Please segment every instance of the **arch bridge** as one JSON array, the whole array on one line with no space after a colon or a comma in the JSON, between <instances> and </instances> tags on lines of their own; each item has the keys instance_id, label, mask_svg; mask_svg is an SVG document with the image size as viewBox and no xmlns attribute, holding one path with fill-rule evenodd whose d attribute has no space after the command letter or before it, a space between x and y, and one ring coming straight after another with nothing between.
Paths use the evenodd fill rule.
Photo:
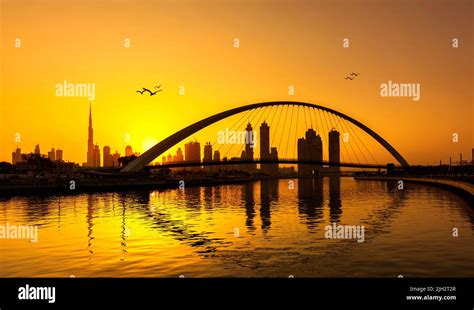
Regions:
<instances>
[{"instance_id":1,"label":"arch bridge","mask_svg":"<svg viewBox=\"0 0 474 310\"><path fill-rule=\"evenodd\" d=\"M408 163L402 155L388 142L373 130L354 118L335 110L319 105L305 102L283 101L271 101L251 104L235 108L216 114L194 123L180 130L161 141L145 152L122 169L121 172L136 172L142 170L159 156L180 142L201 130L215 123L240 113L246 112L242 119L246 116L250 118L251 113L263 109L263 114L268 107L271 113L273 108L276 108L273 115L274 119L280 109L280 113L278 120L285 118L285 128L289 111L282 112L284 108L297 108L300 113L302 108L304 114L304 121L307 122L309 116L305 113L313 113L309 115L310 122L316 122L325 128L329 128L336 125L344 131L354 133L356 138L355 141L359 140L355 148L351 145L347 147L347 155L351 154L351 147L353 153L357 156L355 149L361 150L361 144L365 147L364 143L357 135L355 131L352 127L352 124L367 134L390 153L397 162L403 167L409 167ZM379 167L384 166L379 164L372 164L361 162L357 163L349 162L333 162L321 160L317 162L322 165L335 166L360 167ZM297 159L292 159L286 158L286 161L282 160L265 160L272 163L308 163ZM212 165L218 165L215 163L190 163L182 162L181 166ZM245 162L234 161L233 164L247 164L251 161L262 164L262 160L248 159ZM179 163L169 163L170 167L180 167ZM296 126L303 121L297 115L296 120ZM290 127L294 119L293 114L294 109L291 112L291 118ZM343 147L346 147L343 142ZM278 123L277 127L281 125Z\"/></svg>"}]
</instances>

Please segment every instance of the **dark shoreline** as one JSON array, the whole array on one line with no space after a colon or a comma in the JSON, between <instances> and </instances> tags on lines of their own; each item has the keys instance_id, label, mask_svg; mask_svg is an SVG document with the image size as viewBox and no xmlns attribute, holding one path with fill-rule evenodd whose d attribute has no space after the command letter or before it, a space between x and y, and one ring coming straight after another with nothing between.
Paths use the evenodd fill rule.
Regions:
<instances>
[{"instance_id":1,"label":"dark shoreline","mask_svg":"<svg viewBox=\"0 0 474 310\"><path fill-rule=\"evenodd\" d=\"M99 182L95 179L93 182L81 180L76 183L74 191L69 188L69 179L62 182L46 183L36 182L38 183L11 184L8 186L0 185L0 197L28 196L33 195L75 195L84 193L123 192L141 190L157 190L178 189L181 181L185 181L185 188L190 187L203 187L236 184L240 184L262 180L291 179L299 178L296 176L287 177L273 178L251 177L242 177L223 179L178 179L180 178L160 180L156 179L135 180L111 179L105 179Z\"/></svg>"}]
</instances>

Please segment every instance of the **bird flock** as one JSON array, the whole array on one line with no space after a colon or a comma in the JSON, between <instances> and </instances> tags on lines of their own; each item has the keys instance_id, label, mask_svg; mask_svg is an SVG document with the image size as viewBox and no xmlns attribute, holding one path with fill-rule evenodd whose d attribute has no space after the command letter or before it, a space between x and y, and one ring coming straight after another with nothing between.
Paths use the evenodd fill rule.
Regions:
<instances>
[{"instance_id":1,"label":"bird flock","mask_svg":"<svg viewBox=\"0 0 474 310\"><path fill-rule=\"evenodd\" d=\"M162 86L160 84L159 86L155 86L156 91L152 92L150 89L146 88L143 87L142 90L137 90L136 92L140 93L142 95L146 92L148 92L150 96L156 95L159 92L163 90L159 88Z\"/></svg>"},{"instance_id":2,"label":"bird flock","mask_svg":"<svg viewBox=\"0 0 474 310\"><path fill-rule=\"evenodd\" d=\"M347 76L344 78L347 80L352 80L356 78L358 76L359 76L360 73L355 73L353 72L351 73Z\"/></svg>"}]
</instances>

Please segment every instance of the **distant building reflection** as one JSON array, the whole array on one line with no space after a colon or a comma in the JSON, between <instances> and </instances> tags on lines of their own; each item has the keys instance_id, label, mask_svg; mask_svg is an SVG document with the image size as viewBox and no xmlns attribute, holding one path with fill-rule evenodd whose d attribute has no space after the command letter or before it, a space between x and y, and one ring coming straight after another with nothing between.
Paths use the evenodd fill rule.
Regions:
<instances>
[{"instance_id":1,"label":"distant building reflection","mask_svg":"<svg viewBox=\"0 0 474 310\"><path fill-rule=\"evenodd\" d=\"M321 222L323 214L323 178L299 178L298 181L298 211L300 215L306 218L306 223L309 228L314 228L317 223Z\"/></svg>"},{"instance_id":2,"label":"distant building reflection","mask_svg":"<svg viewBox=\"0 0 474 310\"><path fill-rule=\"evenodd\" d=\"M201 187L189 187L184 189L184 196L185 204L188 209L200 209L201 203Z\"/></svg>"},{"instance_id":3,"label":"distant building reflection","mask_svg":"<svg viewBox=\"0 0 474 310\"><path fill-rule=\"evenodd\" d=\"M222 204L222 186L217 186L213 187L214 191L213 190L214 205L219 206L223 205Z\"/></svg>"},{"instance_id":4,"label":"distant building reflection","mask_svg":"<svg viewBox=\"0 0 474 310\"><path fill-rule=\"evenodd\" d=\"M279 181L275 179L271 179L269 180L261 180L260 183L261 190L260 191L260 201L261 203L260 210L261 226L263 233L267 233L271 226L271 211L270 209L273 202L277 202L279 197L278 196L278 191Z\"/></svg>"},{"instance_id":5,"label":"distant building reflection","mask_svg":"<svg viewBox=\"0 0 474 310\"><path fill-rule=\"evenodd\" d=\"M121 207L121 226L120 224L121 253L122 255L126 253L127 243L127 239L129 235L129 231L126 225L127 209L127 205L132 204L132 205L139 201L143 203L145 201L149 204L149 194L146 198L144 192L132 192L126 193L119 193L119 201L118 206ZM121 256L120 260L122 261L125 259Z\"/></svg>"},{"instance_id":6,"label":"distant building reflection","mask_svg":"<svg viewBox=\"0 0 474 310\"><path fill-rule=\"evenodd\" d=\"M123 201L122 199L122 210L121 229L121 240L122 254L124 254L128 251L126 249L127 247L127 238L129 235L129 231L127 227L126 226L126 207L127 203L125 198ZM124 259L122 256L121 261L124 261ZM149 197L149 195L146 196Z\"/></svg>"},{"instance_id":7,"label":"distant building reflection","mask_svg":"<svg viewBox=\"0 0 474 310\"><path fill-rule=\"evenodd\" d=\"M54 201L52 198L45 196L32 196L24 198L26 201L26 206L25 215L29 222L35 222L39 220L48 218L50 215L50 205Z\"/></svg>"},{"instance_id":8,"label":"distant building reflection","mask_svg":"<svg viewBox=\"0 0 474 310\"><path fill-rule=\"evenodd\" d=\"M87 216L86 214L87 229L88 233L87 234L88 243L87 244L88 252L93 255L92 244L92 240L94 239L93 234L93 229L94 223L93 225L94 211L94 204L95 202L91 193L87 197ZM90 260L90 255L89 258Z\"/></svg>"},{"instance_id":9,"label":"distant building reflection","mask_svg":"<svg viewBox=\"0 0 474 310\"><path fill-rule=\"evenodd\" d=\"M134 203L139 205L144 206L148 205L150 202L150 191L148 190L138 190L133 192L133 197L130 197L131 201L132 199Z\"/></svg>"},{"instance_id":10,"label":"distant building reflection","mask_svg":"<svg viewBox=\"0 0 474 310\"><path fill-rule=\"evenodd\" d=\"M329 216L331 222L339 223L342 214L341 191L341 181L340 176L334 175L329 177L329 209L330 213Z\"/></svg>"},{"instance_id":11,"label":"distant building reflection","mask_svg":"<svg viewBox=\"0 0 474 310\"><path fill-rule=\"evenodd\" d=\"M254 193L254 189L255 183L253 182L248 182L243 186L242 195L242 199L245 203L246 217L246 222L247 231L252 234L254 233L255 229L254 222L255 212L254 208L255 204Z\"/></svg>"},{"instance_id":12,"label":"distant building reflection","mask_svg":"<svg viewBox=\"0 0 474 310\"><path fill-rule=\"evenodd\" d=\"M213 199L214 199L213 195L213 191L214 187L209 186L205 186L203 190L204 198L203 200L204 204L203 204L205 209L212 209L213 205Z\"/></svg>"}]
</instances>

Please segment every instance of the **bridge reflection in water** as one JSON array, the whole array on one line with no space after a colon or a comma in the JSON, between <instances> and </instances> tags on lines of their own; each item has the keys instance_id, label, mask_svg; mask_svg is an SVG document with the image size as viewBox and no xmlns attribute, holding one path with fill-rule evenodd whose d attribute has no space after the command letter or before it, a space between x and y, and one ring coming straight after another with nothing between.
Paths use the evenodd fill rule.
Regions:
<instances>
[{"instance_id":1,"label":"bridge reflection in water","mask_svg":"<svg viewBox=\"0 0 474 310\"><path fill-rule=\"evenodd\" d=\"M283 276L290 274L313 276L392 276L403 272L414 275L444 275L467 274L458 267L467 269L474 263L474 214L468 204L452 193L432 187L415 184L400 192L394 184L374 181L356 181L351 178L326 177L322 178L266 180L238 184L159 191L137 191L54 197L14 197L0 200L0 223L20 223L39 226L39 242L33 245L23 240L0 243L1 248L8 256L0 256L0 276L139 276L176 276L183 273L189 276ZM365 226L365 243L358 243L353 240L329 240L324 237L324 228L332 223ZM464 236L455 241L444 233L452 229L454 224L462 230ZM439 248L444 248L450 257L439 255ZM430 204L425 203L428 196Z\"/></svg>"}]
</instances>

